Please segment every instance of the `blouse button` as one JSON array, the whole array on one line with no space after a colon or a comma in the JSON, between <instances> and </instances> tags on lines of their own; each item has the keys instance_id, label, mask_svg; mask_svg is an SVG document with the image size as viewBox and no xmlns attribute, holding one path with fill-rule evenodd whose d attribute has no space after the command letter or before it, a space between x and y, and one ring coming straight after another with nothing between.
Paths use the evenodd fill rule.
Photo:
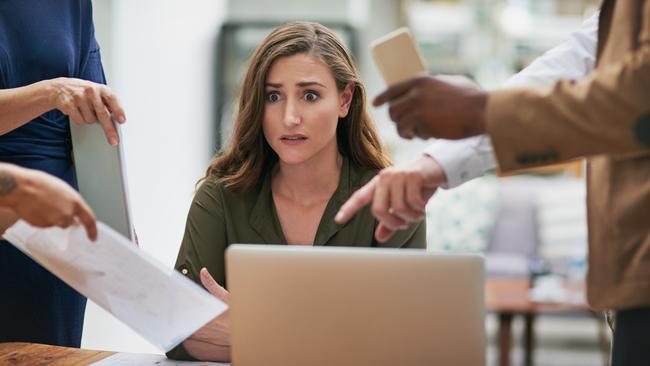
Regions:
<instances>
[{"instance_id":1,"label":"blouse button","mask_svg":"<svg viewBox=\"0 0 650 366\"><path fill-rule=\"evenodd\" d=\"M187 268L183 268L181 271L181 272L183 275L187 275L188 273L188 272Z\"/></svg>"}]
</instances>

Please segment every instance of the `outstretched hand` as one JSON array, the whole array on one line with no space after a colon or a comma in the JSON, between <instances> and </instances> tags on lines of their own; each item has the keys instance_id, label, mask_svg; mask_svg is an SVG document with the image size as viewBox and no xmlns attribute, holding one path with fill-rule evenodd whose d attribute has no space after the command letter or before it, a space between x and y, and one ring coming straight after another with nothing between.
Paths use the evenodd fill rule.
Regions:
<instances>
[{"instance_id":1,"label":"outstretched hand","mask_svg":"<svg viewBox=\"0 0 650 366\"><path fill-rule=\"evenodd\" d=\"M446 177L440 165L432 158L428 156L423 156L418 160L405 164L384 169L368 183L358 190L344 203L335 217L335 221L340 224L348 221L361 209L371 203L371 211L373 215L379 222L375 232L376 239L380 242L386 242L397 230L406 229L410 223L424 219L426 204L438 187L446 183Z\"/></svg>"}]
</instances>

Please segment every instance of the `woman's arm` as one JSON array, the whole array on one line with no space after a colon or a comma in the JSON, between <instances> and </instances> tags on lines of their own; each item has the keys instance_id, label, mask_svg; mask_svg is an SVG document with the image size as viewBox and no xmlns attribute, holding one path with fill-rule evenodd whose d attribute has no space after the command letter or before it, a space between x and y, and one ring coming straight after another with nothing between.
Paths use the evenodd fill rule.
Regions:
<instances>
[{"instance_id":1,"label":"woman's arm","mask_svg":"<svg viewBox=\"0 0 650 366\"><path fill-rule=\"evenodd\" d=\"M50 80L46 80L22 87L11 89L6 89L0 90L0 135L3 135L21 126L46 112L55 108L53 104L53 87Z\"/></svg>"},{"instance_id":2,"label":"woman's arm","mask_svg":"<svg viewBox=\"0 0 650 366\"><path fill-rule=\"evenodd\" d=\"M7 89L0 89L0 135L3 135L23 125L46 112L57 108L77 123L100 123L110 144L115 145L120 141L112 120L111 115L120 123L124 123L126 119L123 109L116 96L108 86L84 80L72 78L57 78L38 82L22 87Z\"/></svg>"},{"instance_id":3,"label":"woman's arm","mask_svg":"<svg viewBox=\"0 0 650 366\"><path fill-rule=\"evenodd\" d=\"M206 361L221 361L230 362L231 358L230 352L231 348L230 343L230 324L229 309L201 328L185 340L182 344L185 349L193 358ZM200 279L203 286L214 296L228 305L230 304L230 294L220 284L215 281L206 268L203 268L200 272Z\"/></svg>"},{"instance_id":4,"label":"woman's arm","mask_svg":"<svg viewBox=\"0 0 650 366\"><path fill-rule=\"evenodd\" d=\"M200 271L205 267L218 283L223 285L225 281L224 253L226 248L226 231L222 205L223 197L219 185L212 181L205 181L197 191L189 211L184 235L175 266L181 273L200 285L204 282ZM230 360L230 336L228 311L201 328L181 344L167 353L168 357L174 359L182 359L226 362Z\"/></svg>"}]
</instances>

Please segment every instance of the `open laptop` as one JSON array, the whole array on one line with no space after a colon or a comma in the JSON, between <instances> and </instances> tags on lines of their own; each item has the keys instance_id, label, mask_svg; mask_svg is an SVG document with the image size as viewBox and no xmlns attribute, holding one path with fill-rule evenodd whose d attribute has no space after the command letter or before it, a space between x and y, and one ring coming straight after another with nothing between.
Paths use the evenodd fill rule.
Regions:
<instances>
[{"instance_id":1,"label":"open laptop","mask_svg":"<svg viewBox=\"0 0 650 366\"><path fill-rule=\"evenodd\" d=\"M76 176L80 194L88 203L93 210L98 220L103 222L112 228L133 241L134 237L130 211L122 142L114 148L108 144L102 127L97 123L90 125L79 125L71 121L70 125ZM120 142L123 141L120 131L120 126L116 124L116 129L120 135Z\"/></svg>"},{"instance_id":2,"label":"open laptop","mask_svg":"<svg viewBox=\"0 0 650 366\"><path fill-rule=\"evenodd\" d=\"M226 254L227 285L231 293L231 336L233 364L238 366L259 365L361 366L454 365L485 365L484 284L483 258L476 255L456 255L436 254L420 250L364 248L276 246L264 245L231 245Z\"/></svg>"}]
</instances>

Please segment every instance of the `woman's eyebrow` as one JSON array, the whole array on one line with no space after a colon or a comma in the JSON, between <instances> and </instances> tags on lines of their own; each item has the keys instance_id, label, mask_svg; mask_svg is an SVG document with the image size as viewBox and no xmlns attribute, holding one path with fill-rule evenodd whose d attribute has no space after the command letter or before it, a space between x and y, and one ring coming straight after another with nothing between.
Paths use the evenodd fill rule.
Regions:
<instances>
[{"instance_id":1,"label":"woman's eyebrow","mask_svg":"<svg viewBox=\"0 0 650 366\"><path fill-rule=\"evenodd\" d=\"M317 85L321 87L326 88L326 86L318 82L314 81L304 81L302 82L296 83L297 86L302 87L312 86Z\"/></svg>"},{"instance_id":2,"label":"woman's eyebrow","mask_svg":"<svg viewBox=\"0 0 650 366\"><path fill-rule=\"evenodd\" d=\"M294 84L299 87L318 86L325 88L326 88L326 86L316 81L304 81ZM280 88L284 85L281 83L272 83L268 82L264 84L267 87L278 88Z\"/></svg>"}]
</instances>

